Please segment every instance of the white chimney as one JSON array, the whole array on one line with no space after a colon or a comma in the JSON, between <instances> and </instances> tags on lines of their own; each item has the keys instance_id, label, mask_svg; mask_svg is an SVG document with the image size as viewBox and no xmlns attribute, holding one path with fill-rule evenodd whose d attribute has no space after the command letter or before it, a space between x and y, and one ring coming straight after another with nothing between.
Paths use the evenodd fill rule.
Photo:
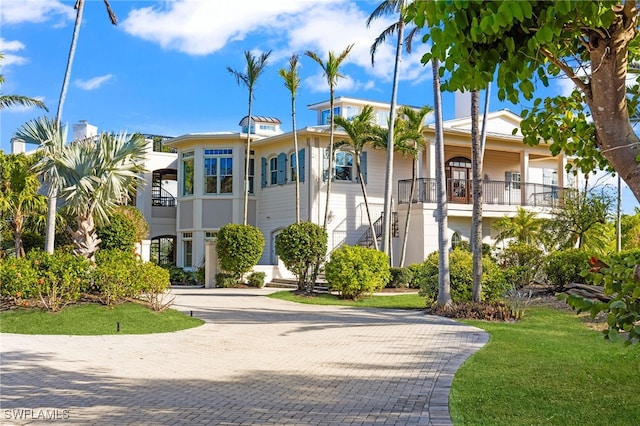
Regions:
<instances>
[{"instance_id":1,"label":"white chimney","mask_svg":"<svg viewBox=\"0 0 640 426\"><path fill-rule=\"evenodd\" d=\"M26 146L25 142L17 138L12 138L11 141L11 152L12 154L16 154L25 153L26 151Z\"/></svg>"},{"instance_id":2,"label":"white chimney","mask_svg":"<svg viewBox=\"0 0 640 426\"><path fill-rule=\"evenodd\" d=\"M97 135L97 127L89 124L86 120L80 120L78 124L73 124L73 140L85 139L93 137Z\"/></svg>"},{"instance_id":3,"label":"white chimney","mask_svg":"<svg viewBox=\"0 0 640 426\"><path fill-rule=\"evenodd\" d=\"M455 118L471 117L471 92L469 91L464 92L456 91L454 96L455 112Z\"/></svg>"}]
</instances>

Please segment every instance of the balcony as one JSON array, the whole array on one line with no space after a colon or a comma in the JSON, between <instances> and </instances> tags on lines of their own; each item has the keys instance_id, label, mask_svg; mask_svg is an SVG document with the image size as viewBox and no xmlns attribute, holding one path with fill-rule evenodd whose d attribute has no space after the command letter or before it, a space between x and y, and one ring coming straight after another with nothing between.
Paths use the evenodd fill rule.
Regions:
<instances>
[{"instance_id":1,"label":"balcony","mask_svg":"<svg viewBox=\"0 0 640 426\"><path fill-rule=\"evenodd\" d=\"M545 207L555 207L559 205L563 191L573 189L551 185L532 183L501 181L492 180L483 182L483 203L490 205L503 205ZM446 179L447 202L457 204L469 204L473 203L472 192L472 180ZM436 203L436 178L421 178L417 180L413 203ZM412 180L398 180L398 204L408 204L410 199L411 187Z\"/></svg>"}]
</instances>

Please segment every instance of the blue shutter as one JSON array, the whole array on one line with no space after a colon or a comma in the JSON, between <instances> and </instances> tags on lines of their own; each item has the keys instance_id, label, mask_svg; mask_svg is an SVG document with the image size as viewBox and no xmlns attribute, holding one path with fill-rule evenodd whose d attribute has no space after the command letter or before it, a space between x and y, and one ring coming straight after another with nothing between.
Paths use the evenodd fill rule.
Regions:
<instances>
[{"instance_id":1,"label":"blue shutter","mask_svg":"<svg viewBox=\"0 0 640 426\"><path fill-rule=\"evenodd\" d=\"M305 150L304 148L299 151L298 156L298 161L299 167L298 165L299 177L299 182L304 182L305 180Z\"/></svg>"},{"instance_id":2,"label":"blue shutter","mask_svg":"<svg viewBox=\"0 0 640 426\"><path fill-rule=\"evenodd\" d=\"M325 183L328 179L329 173L328 166L329 168L329 148L326 148L323 152L323 167L322 178Z\"/></svg>"},{"instance_id":3,"label":"blue shutter","mask_svg":"<svg viewBox=\"0 0 640 426\"><path fill-rule=\"evenodd\" d=\"M264 156L261 159L261 187L264 188L267 186L267 160Z\"/></svg>"},{"instance_id":4,"label":"blue shutter","mask_svg":"<svg viewBox=\"0 0 640 426\"><path fill-rule=\"evenodd\" d=\"M362 175L363 175L364 183L367 184L367 152L362 152L360 156L360 164Z\"/></svg>"},{"instance_id":5,"label":"blue shutter","mask_svg":"<svg viewBox=\"0 0 640 426\"><path fill-rule=\"evenodd\" d=\"M280 153L277 157L277 183L278 185L282 185L286 183L286 154L284 153Z\"/></svg>"}]
</instances>

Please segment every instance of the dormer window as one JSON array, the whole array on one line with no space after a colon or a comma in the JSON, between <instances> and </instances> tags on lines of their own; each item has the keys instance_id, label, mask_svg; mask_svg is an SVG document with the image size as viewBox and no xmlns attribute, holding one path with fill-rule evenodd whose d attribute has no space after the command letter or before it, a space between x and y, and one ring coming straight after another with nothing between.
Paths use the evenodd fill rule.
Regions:
<instances>
[{"instance_id":1,"label":"dormer window","mask_svg":"<svg viewBox=\"0 0 640 426\"><path fill-rule=\"evenodd\" d=\"M330 123L330 109L327 109L322 111L321 116L321 124L324 125L329 125ZM337 106L339 107L334 107L334 116L336 116L341 114L341 107Z\"/></svg>"}]
</instances>

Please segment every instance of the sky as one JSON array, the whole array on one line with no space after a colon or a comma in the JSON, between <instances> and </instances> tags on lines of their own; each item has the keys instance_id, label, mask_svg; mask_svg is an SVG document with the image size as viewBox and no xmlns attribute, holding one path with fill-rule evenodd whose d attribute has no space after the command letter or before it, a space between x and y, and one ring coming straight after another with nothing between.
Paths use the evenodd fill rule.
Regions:
<instances>
[{"instance_id":1,"label":"sky","mask_svg":"<svg viewBox=\"0 0 640 426\"><path fill-rule=\"evenodd\" d=\"M118 26L111 25L102 0L87 0L73 65L70 84L62 113L62 123L70 125L85 119L101 131L118 132L122 131L171 136L200 132L239 131L239 120L247 114L248 90L237 84L227 67L243 72L246 66L244 51L256 54L271 51L269 61L255 88L253 114L280 118L283 131L291 131L291 96L277 70L286 67L291 54L299 54L301 83L296 101L298 127L316 124L316 116L306 106L329 99L328 85L319 65L303 53L310 50L325 60L330 50L340 54L349 44L355 45L339 70L345 76L337 82L336 95L382 102L390 102L395 49L392 38L375 55L375 66L371 65L370 47L375 38L392 23L393 17L379 19L366 26L366 19L381 0L282 0L272 1L250 0L218 1L205 0L147 1L111 0L111 6L118 19ZM1 89L3 94L19 94L43 100L49 109L49 113L36 108L13 107L0 112L0 149L10 153L10 138L23 123L43 115L55 116L66 65L75 17L74 1L46 0L1 0L0 5L0 51L5 55L1 67L5 82ZM398 94L398 103L415 106L433 105L432 69L419 63L428 46L418 41L414 43L412 55L403 54ZM567 79L556 79L546 88L540 83L536 93L541 96L570 92L574 87ZM499 101L495 95L490 98L490 110L508 109L516 113L530 106L530 102L515 104ZM443 93L444 119L454 118L454 95ZM623 191L623 211L630 213L639 205L627 187Z\"/></svg>"}]
</instances>

